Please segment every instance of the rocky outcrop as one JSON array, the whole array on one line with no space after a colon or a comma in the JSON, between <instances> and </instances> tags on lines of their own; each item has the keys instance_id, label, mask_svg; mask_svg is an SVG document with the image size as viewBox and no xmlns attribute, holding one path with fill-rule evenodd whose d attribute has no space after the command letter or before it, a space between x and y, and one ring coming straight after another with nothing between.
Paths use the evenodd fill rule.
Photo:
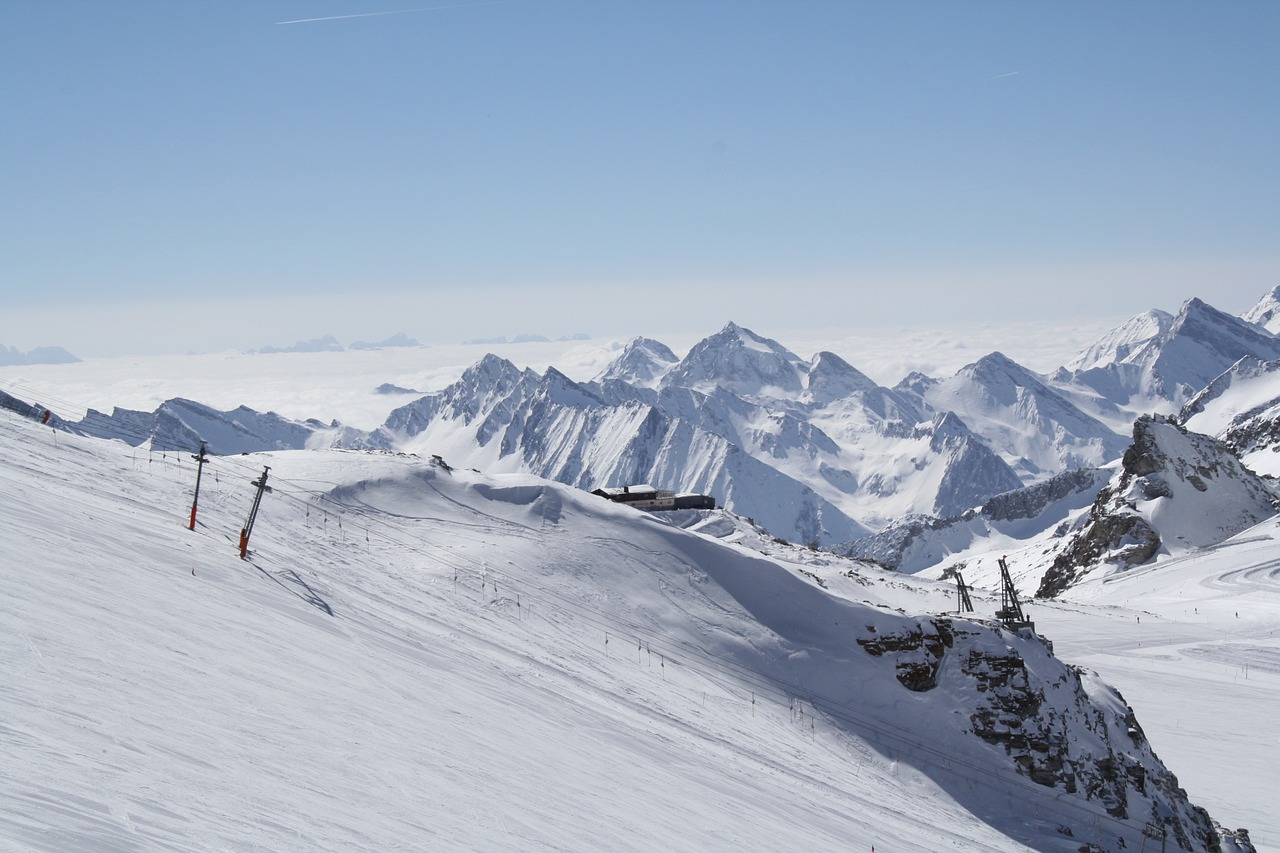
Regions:
<instances>
[{"instance_id":1,"label":"rocky outcrop","mask_svg":"<svg viewBox=\"0 0 1280 853\"><path fill-rule=\"evenodd\" d=\"M910 629L889 633L877 633L874 626L866 626L871 636L857 639L857 643L869 654L876 657L892 655L895 664L897 680L905 687L915 692L925 692L937 686L937 674L946 650L954 646L954 636L949 619L937 618Z\"/></svg>"},{"instance_id":2,"label":"rocky outcrop","mask_svg":"<svg viewBox=\"0 0 1280 853\"><path fill-rule=\"evenodd\" d=\"M1086 468L1067 471L1039 484L1007 492L994 496L983 505L978 513L995 521L1011 521L1034 518L1040 515L1052 504L1076 494L1095 492L1106 482L1107 470L1098 468Z\"/></svg>"},{"instance_id":3,"label":"rocky outcrop","mask_svg":"<svg viewBox=\"0 0 1280 853\"><path fill-rule=\"evenodd\" d=\"M849 557L873 560L884 566L909 572L915 572L936 564L947 556L966 549L993 535L1027 538L1062 523L1068 514L1091 503L1111 475L1107 469L1090 468L1067 471L1039 484L1000 493L988 499L982 506L951 517L910 516L870 537L842 545L837 552Z\"/></svg>"},{"instance_id":4,"label":"rocky outcrop","mask_svg":"<svg viewBox=\"0 0 1280 853\"><path fill-rule=\"evenodd\" d=\"M1224 442L1237 454L1241 456L1261 451L1275 452L1280 449L1280 401L1272 401L1265 405L1241 414L1227 429L1221 436Z\"/></svg>"},{"instance_id":5,"label":"rocky outcrop","mask_svg":"<svg viewBox=\"0 0 1280 853\"><path fill-rule=\"evenodd\" d=\"M1094 674L1059 662L1043 641L1028 632L1018 636L984 624L940 618L923 619L916 625L888 633L867 625L858 643L867 654L893 662L898 681L911 692L946 690L969 717L969 734L993 749L1017 773L1040 785L1101 806L1117 821L1158 819L1170 838L1185 850L1219 850L1219 831L1205 811L1189 802L1185 791L1152 750L1131 708L1116 691L1102 683Z\"/></svg>"},{"instance_id":6,"label":"rocky outcrop","mask_svg":"<svg viewBox=\"0 0 1280 853\"><path fill-rule=\"evenodd\" d=\"M1155 555L1161 543L1158 533L1129 505L1115 499L1113 490L1105 489L1100 492L1086 524L1065 550L1057 555L1044 575L1036 593L1036 597L1051 598L1063 592L1100 563L1107 562L1125 568L1144 563Z\"/></svg>"},{"instance_id":7,"label":"rocky outcrop","mask_svg":"<svg viewBox=\"0 0 1280 853\"><path fill-rule=\"evenodd\" d=\"M1071 541L1055 558L1037 590L1037 597L1055 597L1101 565L1124 569L1147 562L1162 549L1170 553L1211 546L1275 514L1275 499L1263 481L1243 466L1228 446L1214 439L1187 431L1169 418L1145 415L1134 423L1133 442L1122 458L1122 469L1098 495L1085 521L1071 534Z\"/></svg>"}]
</instances>

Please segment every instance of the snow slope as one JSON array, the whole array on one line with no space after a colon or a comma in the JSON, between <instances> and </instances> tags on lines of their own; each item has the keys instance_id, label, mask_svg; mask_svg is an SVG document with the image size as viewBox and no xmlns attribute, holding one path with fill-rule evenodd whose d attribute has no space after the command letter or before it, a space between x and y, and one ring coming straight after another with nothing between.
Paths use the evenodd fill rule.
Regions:
<instances>
[{"instance_id":1,"label":"snow slope","mask_svg":"<svg viewBox=\"0 0 1280 853\"><path fill-rule=\"evenodd\" d=\"M1075 850L1084 842L1134 850L1150 807L1194 834L1196 813L1179 802L1118 697L1090 676L1078 683L1041 645L962 620L932 670L937 686L922 692L905 688L904 672L918 674L925 648L901 645L943 623L895 610L938 610L945 593L897 578L887 583L842 572L827 579L669 526L653 518L529 476L491 478L400 455L297 451L216 459L205 472L198 530L184 528L194 469L189 458L59 433L0 411L0 501L7 532L0 544L0 635L12 672L0 687L0 719L10 756L0 767L0 838L20 849L384 849L440 846L473 849L837 849ZM1087 801L1014 772L1017 743L993 730L991 742L967 734L966 714L1007 693L983 662L1016 664L1048 716L1070 734L1068 765L1097 799ZM264 465L276 490L265 497L246 562L235 558L235 536ZM1142 774L1097 775L1107 755Z\"/></svg>"},{"instance_id":2,"label":"snow slope","mask_svg":"<svg viewBox=\"0 0 1280 853\"><path fill-rule=\"evenodd\" d=\"M1275 815L1280 746L1274 712L1280 690L1280 520L1270 519L1217 546L1106 577L1090 579L1062 595L1062 600L1034 607L1038 628L1054 638L1059 655L1103 673L1133 705L1148 732L1159 739L1163 756L1180 768L1180 779L1193 797L1217 817L1233 814L1250 827L1258 850L1280 850L1280 821Z\"/></svg>"}]
</instances>

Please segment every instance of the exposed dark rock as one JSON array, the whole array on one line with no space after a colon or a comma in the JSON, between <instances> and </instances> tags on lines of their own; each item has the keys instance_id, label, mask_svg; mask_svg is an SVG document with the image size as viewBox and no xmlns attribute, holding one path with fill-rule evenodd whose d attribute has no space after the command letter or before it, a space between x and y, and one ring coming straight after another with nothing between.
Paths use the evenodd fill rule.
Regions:
<instances>
[{"instance_id":1,"label":"exposed dark rock","mask_svg":"<svg viewBox=\"0 0 1280 853\"><path fill-rule=\"evenodd\" d=\"M1042 483L993 496L982 507L979 513L997 521L1003 521L1032 518L1040 514L1049 505L1070 495L1085 491L1098 489L1104 473L1102 469L1084 468L1066 471Z\"/></svg>"},{"instance_id":2,"label":"exposed dark rock","mask_svg":"<svg viewBox=\"0 0 1280 853\"><path fill-rule=\"evenodd\" d=\"M1154 556L1161 543L1158 533L1136 512L1124 514L1115 512L1111 504L1112 492L1105 488L1099 496L1082 531L1064 551L1058 554L1042 579L1035 596L1042 598L1051 598L1059 595L1105 558L1124 566L1140 565Z\"/></svg>"},{"instance_id":3,"label":"exposed dark rock","mask_svg":"<svg viewBox=\"0 0 1280 853\"><path fill-rule=\"evenodd\" d=\"M1105 483L1110 473L1106 469L1087 468L1067 471L1039 484L1002 493L988 499L980 508L945 518L929 516L909 516L870 537L843 545L834 551L858 559L871 559L889 568L900 569L904 558L913 547L927 547L931 534L937 532L947 535L946 531L973 522L978 524L977 535L982 535L987 525L996 526L1002 523L1035 518L1043 514L1054 504L1076 495L1075 507L1091 499ZM1059 513L1045 520L1046 528L1064 517L1065 509L1060 509ZM917 570L924 566L915 562L910 570Z\"/></svg>"},{"instance_id":4,"label":"exposed dark rock","mask_svg":"<svg viewBox=\"0 0 1280 853\"><path fill-rule=\"evenodd\" d=\"M1121 569L1139 565L1152 559L1169 538L1185 547L1208 547L1274 514L1275 501L1266 485L1242 465L1229 446L1210 437L1192 433L1168 417L1146 415L1134 422L1132 443L1123 456L1121 473L1105 488L1100 491L1085 522L1047 570L1036 593L1038 597L1056 597L1099 565L1107 564ZM1152 511L1147 504L1173 500L1184 521L1199 513L1212 523L1174 525L1174 529L1156 530L1147 514Z\"/></svg>"},{"instance_id":5,"label":"exposed dark rock","mask_svg":"<svg viewBox=\"0 0 1280 853\"><path fill-rule=\"evenodd\" d=\"M868 624L858 643L870 656L892 660L898 681L907 689L918 693L942 686L969 706L970 733L1003 753L1015 771L1039 785L1095 803L1119 820L1140 820L1157 813L1170 838L1187 850L1218 850L1218 830L1204 810L1188 802L1185 792L1152 751L1131 709L1119 694L1101 684L1093 674L1060 663L1041 640L1028 633L1016 636L983 624L943 618L924 618L916 625L889 631ZM1110 842L1101 849L1119 849Z\"/></svg>"},{"instance_id":6,"label":"exposed dark rock","mask_svg":"<svg viewBox=\"0 0 1280 853\"><path fill-rule=\"evenodd\" d=\"M888 654L896 655L897 680L913 692L923 692L934 688L937 683L937 673L945 653L955 642L950 620L937 618L916 629L904 633L878 634L870 638L860 638L856 641L869 654L878 657Z\"/></svg>"}]
</instances>

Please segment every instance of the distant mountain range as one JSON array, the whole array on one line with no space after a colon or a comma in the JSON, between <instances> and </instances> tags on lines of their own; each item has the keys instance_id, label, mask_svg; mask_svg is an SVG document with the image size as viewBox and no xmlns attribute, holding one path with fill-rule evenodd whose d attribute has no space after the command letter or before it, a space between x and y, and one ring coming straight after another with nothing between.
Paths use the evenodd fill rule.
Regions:
<instances>
[{"instance_id":1,"label":"distant mountain range","mask_svg":"<svg viewBox=\"0 0 1280 853\"><path fill-rule=\"evenodd\" d=\"M79 363L80 359L60 346L50 346L38 347L26 353L0 344L0 366Z\"/></svg>"},{"instance_id":2,"label":"distant mountain range","mask_svg":"<svg viewBox=\"0 0 1280 853\"><path fill-rule=\"evenodd\" d=\"M170 400L154 412L91 412L80 425L85 431L168 448L192 448L203 437L216 454L272 448L329 446L443 455L453 463L494 473L527 472L585 489L643 483L662 489L709 493L725 508L756 522L778 538L868 557L909 572L944 566L984 549L1038 545L1024 583L1047 595L1103 566L1127 566L1144 553L1098 543L1138 536L1136 522L1123 532L1102 516L1138 515L1153 532L1145 558L1177 549L1180 534L1160 530L1185 514L1164 509L1160 499L1221 516L1230 504L1233 518L1200 525L1188 543L1202 547L1273 511L1269 487L1260 480L1226 499L1223 484L1244 482L1225 456L1261 459L1280 443L1280 340L1266 324L1280 324L1280 287L1239 318L1193 298L1174 314L1151 310L1116 328L1051 375L1037 374L996 351L942 379L913 372L891 388L881 387L834 352L802 358L775 341L731 322L680 357L659 341L636 337L590 382L575 382L553 367L540 374L489 354L443 390L416 396L372 432L239 410L219 413L190 401ZM1190 456L1161 477L1167 492L1127 464L1136 443L1161 460ZM1206 444L1188 433L1199 426L1220 440ZM1054 561L1072 567L1041 584Z\"/></svg>"},{"instance_id":3,"label":"distant mountain range","mask_svg":"<svg viewBox=\"0 0 1280 853\"><path fill-rule=\"evenodd\" d=\"M511 338L500 336L466 340L461 343L467 345L491 345L551 342L553 339L540 334L530 333L524 333ZM590 336L584 333L576 333L572 335L559 337L553 340L563 342L568 341L589 340Z\"/></svg>"},{"instance_id":4,"label":"distant mountain range","mask_svg":"<svg viewBox=\"0 0 1280 853\"><path fill-rule=\"evenodd\" d=\"M287 347L266 346L250 352L259 354L292 353L343 352L345 347L332 335L326 335L319 338L299 342ZM360 341L352 342L348 348L352 350L378 350L386 348L422 346L419 342L401 332L383 341L375 343Z\"/></svg>"}]
</instances>

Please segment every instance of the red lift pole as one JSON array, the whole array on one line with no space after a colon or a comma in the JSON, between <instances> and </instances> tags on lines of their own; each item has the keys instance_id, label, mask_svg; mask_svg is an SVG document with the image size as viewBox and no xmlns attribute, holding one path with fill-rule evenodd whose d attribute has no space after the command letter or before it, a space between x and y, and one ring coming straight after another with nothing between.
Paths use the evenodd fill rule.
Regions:
<instances>
[{"instance_id":1,"label":"red lift pole","mask_svg":"<svg viewBox=\"0 0 1280 853\"><path fill-rule=\"evenodd\" d=\"M192 457L197 463L197 477L190 515L189 529L194 531L196 523L197 508L202 471L204 465L207 461L206 451L206 442L202 439L198 453Z\"/></svg>"},{"instance_id":2,"label":"red lift pole","mask_svg":"<svg viewBox=\"0 0 1280 853\"><path fill-rule=\"evenodd\" d=\"M269 466L267 466L259 479L250 482L258 488L247 522L240 535L240 559L246 559L247 555L249 539L264 492L272 491L267 485Z\"/></svg>"}]
</instances>

